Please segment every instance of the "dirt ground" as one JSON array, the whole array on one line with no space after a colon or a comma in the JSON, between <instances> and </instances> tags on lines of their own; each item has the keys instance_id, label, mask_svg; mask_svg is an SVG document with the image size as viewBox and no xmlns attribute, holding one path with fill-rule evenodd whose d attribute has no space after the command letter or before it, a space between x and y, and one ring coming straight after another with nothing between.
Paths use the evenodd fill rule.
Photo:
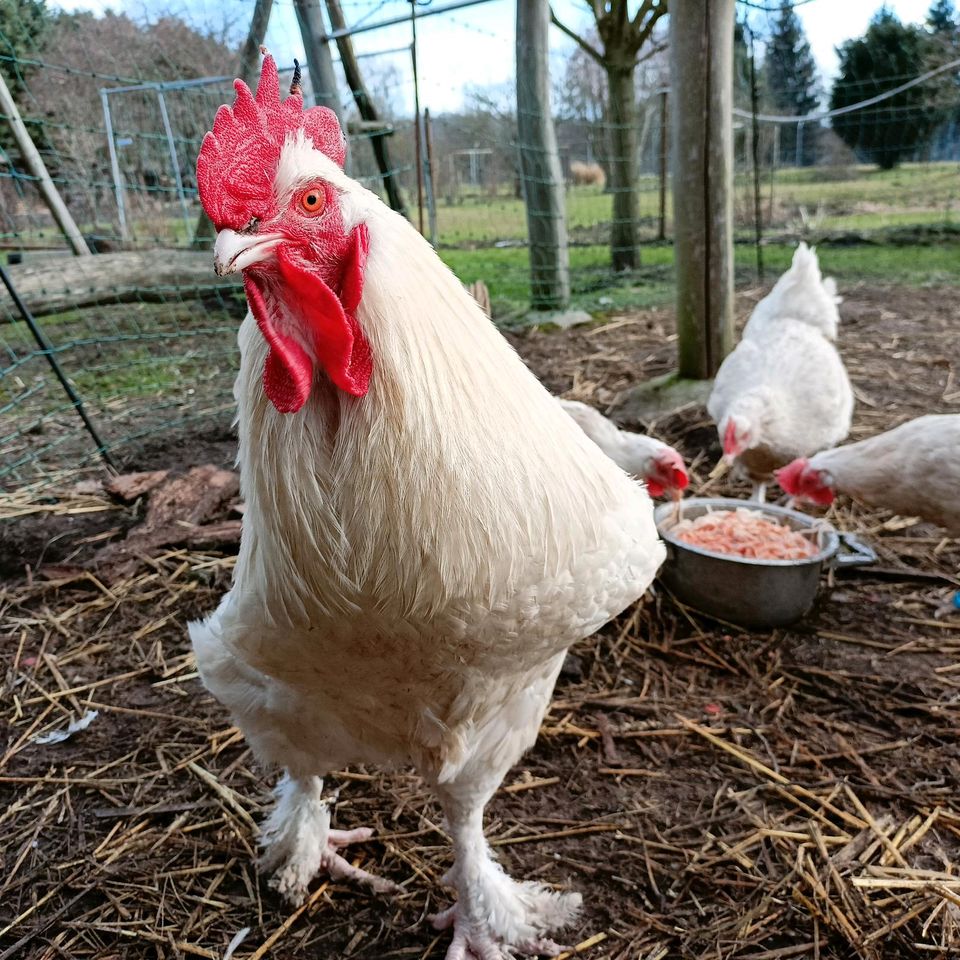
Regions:
<instances>
[{"instance_id":1,"label":"dirt ground","mask_svg":"<svg viewBox=\"0 0 960 960\"><path fill-rule=\"evenodd\" d=\"M703 618L659 591L572 651L536 746L509 776L488 810L487 833L509 873L584 892L584 918L564 939L595 960L884 958L960 958L960 615L946 606L959 582L960 546L929 526L840 502L829 518L875 545L881 567L828 582L813 613L791 629L749 634ZM0 958L223 958L231 940L246 931L235 958L441 958L448 942L424 918L451 901L440 881L450 857L439 809L412 773L355 769L337 774L336 826L374 825L378 836L356 849L361 863L403 885L403 894L385 897L318 881L305 909L291 910L255 868L255 826L269 802L270 775L256 767L242 738L197 679L183 625L213 607L229 583L231 553L164 547L119 578L89 565L92 554L142 521L144 502L120 506L91 486L45 501L43 511L0 523L0 658ZM846 289L841 347L857 391L855 439L925 412L957 412L955 337L960 317L953 290ZM674 352L671 315L660 309L566 332L533 331L512 339L550 390L605 406L625 387L668 370ZM692 465L693 492L704 490L720 449L703 408L691 407L647 426L680 449ZM163 442L127 465L146 469L229 463L231 441L215 431ZM97 710L88 728L57 744L35 740ZM761 291L744 291L737 304L746 313ZM745 488L712 483L710 492L744 494Z\"/></svg>"}]
</instances>

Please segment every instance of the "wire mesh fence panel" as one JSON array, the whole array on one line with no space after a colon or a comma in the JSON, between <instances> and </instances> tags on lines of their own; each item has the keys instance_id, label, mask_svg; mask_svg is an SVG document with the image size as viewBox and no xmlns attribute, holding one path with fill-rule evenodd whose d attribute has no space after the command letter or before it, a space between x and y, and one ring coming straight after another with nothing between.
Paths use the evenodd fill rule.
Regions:
<instances>
[{"instance_id":1,"label":"wire mesh fence panel","mask_svg":"<svg viewBox=\"0 0 960 960\"><path fill-rule=\"evenodd\" d=\"M194 160L218 106L232 101L238 43L169 16L147 25L119 15L61 14L31 33L23 3L19 22L0 21L0 70L57 189L95 256L73 257L10 133L8 116L0 117L0 254L50 345L40 346L7 296L0 296L0 486L44 483L64 470L99 462L99 452L50 365L48 353L55 355L112 457L122 465L145 462L140 452L191 430L226 431L230 423L237 327L247 308L239 284L213 275L209 241L194 245L200 214ZM960 87L945 55L934 78L896 68L848 83L842 101L823 103L834 115L785 120L775 102L738 95L734 123L736 263L741 281L755 282L758 231L771 278L800 238L822 243L824 267L842 278L956 282L960 234ZM393 178L406 212L425 232L464 284L485 283L496 320L517 321L530 312L531 282L525 184L514 83L472 88L452 70L445 76L449 91L426 82L416 117L409 23L370 32L356 54L377 121L362 117L332 47L349 141L347 172L389 201L385 177ZM573 306L609 313L667 301L672 297L672 205L668 132L671 106L665 54L654 50L635 76L636 121L629 138L611 117L605 76L587 56L551 51L552 96L550 100L563 183ZM447 44L465 50L512 41L512 8L493 0L499 19L460 9L419 23L420 54ZM628 209L640 256L633 268L615 271L617 210ZM634 181L616 188L612 181L624 143L636 152ZM390 1L377 16L409 15L409 4ZM618 190L630 190L631 204L617 205ZM282 79L289 81L293 62L282 63ZM347 20L360 18L360 9L347 5ZM305 99L313 102L308 73Z\"/></svg>"}]
</instances>

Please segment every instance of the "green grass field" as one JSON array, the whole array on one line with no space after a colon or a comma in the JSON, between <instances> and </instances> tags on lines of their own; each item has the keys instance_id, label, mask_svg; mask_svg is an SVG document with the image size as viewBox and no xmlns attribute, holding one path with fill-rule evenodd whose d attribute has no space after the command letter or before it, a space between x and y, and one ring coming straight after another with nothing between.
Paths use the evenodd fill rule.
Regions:
<instances>
[{"instance_id":1,"label":"green grass field","mask_svg":"<svg viewBox=\"0 0 960 960\"><path fill-rule=\"evenodd\" d=\"M953 215L954 197L960 198L960 164L913 164L887 172L865 167L779 170L773 189L773 210L782 218L782 226L769 228L770 242L762 247L767 283L788 266L798 235L817 241L824 273L836 276L842 290L860 282L911 285L960 284L960 225ZM233 321L224 315L197 326L193 301L164 305L134 304L43 318L50 338L74 354L72 376L86 394L103 397L161 392L172 383L203 379L217 364L224 322L229 329ZM473 194L454 205L441 205L438 214L440 256L466 284L482 279L490 290L496 318L505 323L521 322L529 312L530 285L525 212L520 199ZM670 302L674 295L673 249L670 243L643 242L639 269L614 276L606 240L611 214L611 196L592 186L567 189L573 305L599 316ZM741 219L735 253L738 286L753 285L758 279L750 228ZM642 235L647 239L654 234L659 203L657 179L645 176L641 184ZM171 234L183 241L186 229L178 210L162 224L136 223L140 230ZM736 182L736 205L741 214L751 186L741 175ZM770 184L764 183L764 208L770 212Z\"/></svg>"},{"instance_id":2,"label":"green grass field","mask_svg":"<svg viewBox=\"0 0 960 960\"><path fill-rule=\"evenodd\" d=\"M608 313L626 308L637 308L669 302L674 296L673 247L666 244L643 245L639 270L616 276L610 270L609 248L597 245L570 248L573 305L593 313ZM836 277L842 288L862 281L911 285L960 284L960 235L950 243L888 245L866 244L848 245L820 245L819 252L823 273ZM483 280L490 290L496 316L507 319L526 313L529 300L529 262L526 247L466 249L441 249L440 255L465 284ZM794 249L794 244L773 244L762 246L766 281L771 281L789 265ZM739 243L734 250L738 287L757 282L755 248Z\"/></svg>"},{"instance_id":3,"label":"green grass field","mask_svg":"<svg viewBox=\"0 0 960 960\"><path fill-rule=\"evenodd\" d=\"M762 214L768 234L805 229L814 237L826 233L848 231L866 233L907 225L952 225L960 222L960 163L907 164L889 172L866 166L843 168L788 168L777 172L772 185L767 173L762 180ZM465 195L462 203L450 205L440 202L437 213L439 247L475 245L522 239L527 235L523 201L509 196ZM567 188L566 197L568 228L572 236L610 222L613 196L590 186ZM655 177L645 176L640 179L640 215L644 222L642 233L647 239L654 237L659 213L659 187ZM753 184L749 176L740 173L735 179L736 228L739 236L752 234ZM668 190L666 202L668 231L673 206Z\"/></svg>"}]
</instances>

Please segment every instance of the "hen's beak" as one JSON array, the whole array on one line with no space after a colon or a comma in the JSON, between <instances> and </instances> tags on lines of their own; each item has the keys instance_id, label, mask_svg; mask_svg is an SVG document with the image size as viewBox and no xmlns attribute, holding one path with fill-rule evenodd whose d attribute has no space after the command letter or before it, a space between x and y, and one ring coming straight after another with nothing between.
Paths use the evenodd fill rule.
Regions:
<instances>
[{"instance_id":1,"label":"hen's beak","mask_svg":"<svg viewBox=\"0 0 960 960\"><path fill-rule=\"evenodd\" d=\"M708 476L708 480L713 480L721 477L728 473L735 458L724 455L717 463Z\"/></svg>"},{"instance_id":2,"label":"hen's beak","mask_svg":"<svg viewBox=\"0 0 960 960\"><path fill-rule=\"evenodd\" d=\"M221 276L240 271L268 257L273 248L283 239L283 234L241 234L229 229L223 229L218 233L214 248L214 267L217 275Z\"/></svg>"}]
</instances>

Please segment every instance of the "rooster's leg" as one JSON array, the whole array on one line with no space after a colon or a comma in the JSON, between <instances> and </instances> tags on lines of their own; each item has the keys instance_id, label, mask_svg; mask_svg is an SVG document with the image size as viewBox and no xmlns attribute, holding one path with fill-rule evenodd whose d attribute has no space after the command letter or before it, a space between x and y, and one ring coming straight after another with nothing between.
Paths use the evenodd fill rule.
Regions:
<instances>
[{"instance_id":1,"label":"rooster's leg","mask_svg":"<svg viewBox=\"0 0 960 960\"><path fill-rule=\"evenodd\" d=\"M444 880L457 889L458 903L432 918L437 929L453 928L453 938L445 960L504 960L517 954L554 956L563 949L548 937L549 933L567 926L576 918L581 904L580 893L557 893L540 883L514 881L494 860L483 834L482 823L483 807L493 790L472 796L458 792L456 798L444 790L441 794L453 843L455 864Z\"/></svg>"},{"instance_id":2,"label":"rooster's leg","mask_svg":"<svg viewBox=\"0 0 960 960\"><path fill-rule=\"evenodd\" d=\"M766 489L766 483L754 482L751 499L761 504L765 503Z\"/></svg>"},{"instance_id":3,"label":"rooster's leg","mask_svg":"<svg viewBox=\"0 0 960 960\"><path fill-rule=\"evenodd\" d=\"M457 904L433 918L434 926L453 929L453 937L446 960L507 960L518 955L556 955L562 949L548 936L575 921L582 899L578 893L559 893L539 883L515 881L495 861L483 833L483 809L509 769L534 742L565 655L561 652L518 683L513 693L470 730L459 767L431 772L435 789L442 804L453 846L454 864L443 881L457 889Z\"/></svg>"},{"instance_id":4,"label":"rooster's leg","mask_svg":"<svg viewBox=\"0 0 960 960\"><path fill-rule=\"evenodd\" d=\"M352 865L339 852L343 847L369 839L373 832L369 827L345 831L330 829L330 813L326 802L322 800L322 780L314 775L297 779L285 774L276 788L277 802L263 828L261 844L265 848L260 866L273 873L270 884L295 906L303 902L310 881L322 871L335 879L348 879L368 885L377 892L388 892L396 889L396 885Z\"/></svg>"}]
</instances>

